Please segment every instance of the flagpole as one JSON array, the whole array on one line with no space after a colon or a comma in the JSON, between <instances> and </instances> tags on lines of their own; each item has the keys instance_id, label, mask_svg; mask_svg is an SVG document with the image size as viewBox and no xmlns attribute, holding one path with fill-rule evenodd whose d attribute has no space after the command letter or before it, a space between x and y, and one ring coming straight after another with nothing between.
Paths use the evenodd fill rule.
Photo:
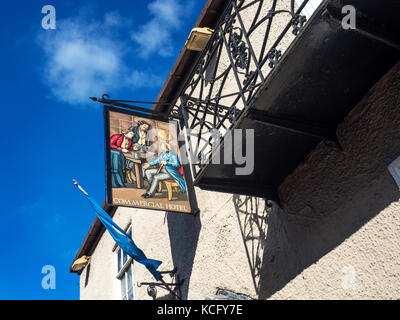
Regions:
<instances>
[{"instance_id":1,"label":"flagpole","mask_svg":"<svg viewBox=\"0 0 400 320\"><path fill-rule=\"evenodd\" d=\"M74 178L73 181L74 185L78 187L78 188L84 195L88 196L88 194L78 183Z\"/></svg>"},{"instance_id":2,"label":"flagpole","mask_svg":"<svg viewBox=\"0 0 400 320\"><path fill-rule=\"evenodd\" d=\"M162 275L160 275L160 280L168 291L174 296L178 299L180 300L180 298L169 286L163 279ZM78 183L75 179L73 179L73 183L84 195L88 196L88 194Z\"/></svg>"}]
</instances>

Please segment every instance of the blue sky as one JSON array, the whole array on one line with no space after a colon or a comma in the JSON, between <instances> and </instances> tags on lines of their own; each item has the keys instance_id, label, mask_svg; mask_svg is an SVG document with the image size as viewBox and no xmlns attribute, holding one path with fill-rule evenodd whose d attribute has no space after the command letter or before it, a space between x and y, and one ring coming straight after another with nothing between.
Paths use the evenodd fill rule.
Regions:
<instances>
[{"instance_id":1,"label":"blue sky","mask_svg":"<svg viewBox=\"0 0 400 320\"><path fill-rule=\"evenodd\" d=\"M0 245L2 268L0 275L0 299L79 299L79 277L69 273L69 267L94 218L94 214L87 202L71 183L75 177L100 204L105 196L103 123L102 106L88 99L89 96L100 96L104 93L110 94L111 98L154 101L206 1L202 0L98 1L8 1L2 4L2 15L0 31L2 46L0 57L2 62L0 83L2 107L1 128L3 151L1 159L2 203L2 227ZM56 290L42 290L41 283L43 275L41 271L44 265L53 265L56 269ZM56 10L56 30L44 30L41 25L43 5L52 4Z\"/></svg>"}]
</instances>

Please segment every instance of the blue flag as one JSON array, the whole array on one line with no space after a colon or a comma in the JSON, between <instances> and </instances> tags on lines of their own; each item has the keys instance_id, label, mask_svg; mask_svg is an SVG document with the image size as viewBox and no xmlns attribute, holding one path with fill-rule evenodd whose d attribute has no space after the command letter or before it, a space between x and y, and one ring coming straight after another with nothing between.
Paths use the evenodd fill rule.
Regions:
<instances>
[{"instance_id":1,"label":"blue flag","mask_svg":"<svg viewBox=\"0 0 400 320\"><path fill-rule=\"evenodd\" d=\"M122 250L136 261L144 265L154 277L158 282L161 278L160 272L156 270L162 262L157 260L149 259L146 257L142 250L137 247L129 235L115 223L112 219L88 194L85 194L86 198L91 204L96 213L97 216L103 224L117 244L118 244Z\"/></svg>"}]
</instances>

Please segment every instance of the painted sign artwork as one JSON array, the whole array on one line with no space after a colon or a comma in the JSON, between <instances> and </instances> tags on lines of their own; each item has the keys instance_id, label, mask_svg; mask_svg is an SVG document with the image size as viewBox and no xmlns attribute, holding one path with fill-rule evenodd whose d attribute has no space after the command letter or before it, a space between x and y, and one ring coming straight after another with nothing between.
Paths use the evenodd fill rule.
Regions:
<instances>
[{"instance_id":1,"label":"painted sign artwork","mask_svg":"<svg viewBox=\"0 0 400 320\"><path fill-rule=\"evenodd\" d=\"M144 116L134 112L124 111L110 107L105 107L106 147L107 202L112 205L168 211L191 213L187 182L185 177L184 168L181 162L176 126L166 121Z\"/></svg>"}]
</instances>

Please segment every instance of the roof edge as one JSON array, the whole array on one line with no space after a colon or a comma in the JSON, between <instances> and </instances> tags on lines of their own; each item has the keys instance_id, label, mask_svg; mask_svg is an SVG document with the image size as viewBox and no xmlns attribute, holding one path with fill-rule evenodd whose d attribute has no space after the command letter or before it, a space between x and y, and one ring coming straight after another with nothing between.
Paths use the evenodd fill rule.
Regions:
<instances>
[{"instance_id":1,"label":"roof edge","mask_svg":"<svg viewBox=\"0 0 400 320\"><path fill-rule=\"evenodd\" d=\"M76 273L80 274L82 271L73 271L72 266L75 261L84 255L89 256L92 254L105 230L105 228L99 219L96 217L92 223L78 251L70 266L69 273ZM107 212L112 218L116 211L117 207L108 205L104 201L101 207L103 210Z\"/></svg>"}]
</instances>

